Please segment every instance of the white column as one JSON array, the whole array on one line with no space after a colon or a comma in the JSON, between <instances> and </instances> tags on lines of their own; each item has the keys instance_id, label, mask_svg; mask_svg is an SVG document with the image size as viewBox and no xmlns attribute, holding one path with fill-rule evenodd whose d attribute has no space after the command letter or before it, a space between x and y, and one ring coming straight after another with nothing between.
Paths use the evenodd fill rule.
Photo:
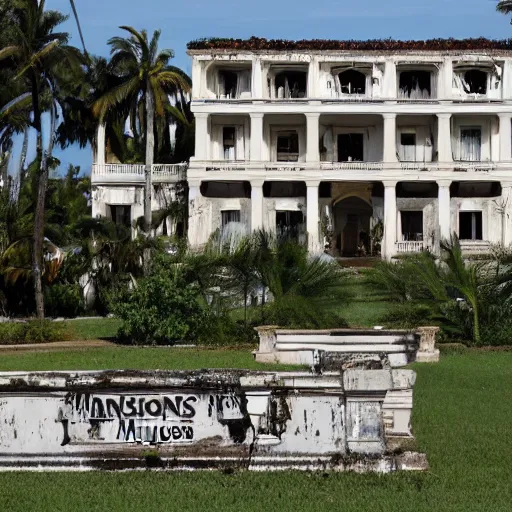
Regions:
<instances>
[{"instance_id":1,"label":"white column","mask_svg":"<svg viewBox=\"0 0 512 512\"><path fill-rule=\"evenodd\" d=\"M201 194L200 189L201 182L194 180L188 180L188 200L189 206L188 229L187 235L189 244L192 248L200 245L201 235L199 232L201 225L200 219L201 213L198 207L198 200Z\"/></svg>"},{"instance_id":2,"label":"white column","mask_svg":"<svg viewBox=\"0 0 512 512\"><path fill-rule=\"evenodd\" d=\"M313 254L321 252L320 239L320 230L319 225L320 221L319 212L319 181L307 182L307 216L306 220L308 236L308 246L309 252Z\"/></svg>"},{"instance_id":3,"label":"white column","mask_svg":"<svg viewBox=\"0 0 512 512\"><path fill-rule=\"evenodd\" d=\"M437 114L438 120L437 148L438 154L438 162L452 162L453 160L451 136L451 114L447 113Z\"/></svg>"},{"instance_id":4,"label":"white column","mask_svg":"<svg viewBox=\"0 0 512 512\"><path fill-rule=\"evenodd\" d=\"M451 223L450 190L451 180L442 180L437 182L438 186L438 207L440 240L450 240L451 234Z\"/></svg>"},{"instance_id":5,"label":"white column","mask_svg":"<svg viewBox=\"0 0 512 512\"><path fill-rule=\"evenodd\" d=\"M261 161L262 157L263 126L263 113L250 113L251 122L250 145L250 161Z\"/></svg>"},{"instance_id":6,"label":"white column","mask_svg":"<svg viewBox=\"0 0 512 512\"><path fill-rule=\"evenodd\" d=\"M512 86L512 70L510 61L505 60L503 67L502 78L501 82L502 94L502 99L510 99L512 91L511 92Z\"/></svg>"},{"instance_id":7,"label":"white column","mask_svg":"<svg viewBox=\"0 0 512 512\"><path fill-rule=\"evenodd\" d=\"M453 67L453 62L451 58L446 58L443 62L439 72L439 86L438 99L449 100L452 98Z\"/></svg>"},{"instance_id":8,"label":"white column","mask_svg":"<svg viewBox=\"0 0 512 512\"><path fill-rule=\"evenodd\" d=\"M503 245L506 247L510 246L512 243L512 182L502 182L501 185L502 189L501 204L502 211L500 211L502 223L502 236L501 240Z\"/></svg>"},{"instance_id":9,"label":"white column","mask_svg":"<svg viewBox=\"0 0 512 512\"><path fill-rule=\"evenodd\" d=\"M106 159L105 155L106 151L106 127L104 123L100 123L97 128L96 155L96 164L100 165L104 165Z\"/></svg>"},{"instance_id":10,"label":"white column","mask_svg":"<svg viewBox=\"0 0 512 512\"><path fill-rule=\"evenodd\" d=\"M382 248L382 256L389 260L395 253L395 246L397 238L397 215L396 192L396 181L387 182L383 182L384 188L384 228Z\"/></svg>"},{"instance_id":11,"label":"white column","mask_svg":"<svg viewBox=\"0 0 512 512\"><path fill-rule=\"evenodd\" d=\"M397 162L396 147L396 114L383 114L384 125L383 130L384 135L383 140L383 162Z\"/></svg>"},{"instance_id":12,"label":"white column","mask_svg":"<svg viewBox=\"0 0 512 512\"><path fill-rule=\"evenodd\" d=\"M498 114L499 118L500 160L501 161L510 161L512 158L512 114L508 113L503 114Z\"/></svg>"},{"instance_id":13,"label":"white column","mask_svg":"<svg viewBox=\"0 0 512 512\"><path fill-rule=\"evenodd\" d=\"M263 229L263 180L251 180L251 230L254 231L258 230Z\"/></svg>"},{"instance_id":14,"label":"white column","mask_svg":"<svg viewBox=\"0 0 512 512\"><path fill-rule=\"evenodd\" d=\"M208 160L209 150L209 134L208 125L209 117L207 113L196 113L195 116L196 131L195 146L195 158L201 161Z\"/></svg>"},{"instance_id":15,"label":"white column","mask_svg":"<svg viewBox=\"0 0 512 512\"><path fill-rule=\"evenodd\" d=\"M195 58L193 58L192 65L192 99L196 99L201 97L202 73L202 66L201 61L199 61ZM206 81L206 72L204 78Z\"/></svg>"},{"instance_id":16,"label":"white column","mask_svg":"<svg viewBox=\"0 0 512 512\"><path fill-rule=\"evenodd\" d=\"M309 66L308 73L308 85L307 98L316 98L319 96L318 91L319 79L320 71L318 57L312 56Z\"/></svg>"},{"instance_id":17,"label":"white column","mask_svg":"<svg viewBox=\"0 0 512 512\"><path fill-rule=\"evenodd\" d=\"M252 99L263 99L263 88L262 65L261 57L255 56L252 61Z\"/></svg>"},{"instance_id":18,"label":"white column","mask_svg":"<svg viewBox=\"0 0 512 512\"><path fill-rule=\"evenodd\" d=\"M319 121L320 113L306 113L307 125L306 162L319 162L320 158L319 147Z\"/></svg>"},{"instance_id":19,"label":"white column","mask_svg":"<svg viewBox=\"0 0 512 512\"><path fill-rule=\"evenodd\" d=\"M394 61L388 60L385 65L385 74L384 79L385 85L384 90L383 97L387 99L397 99L397 75L396 64Z\"/></svg>"}]
</instances>

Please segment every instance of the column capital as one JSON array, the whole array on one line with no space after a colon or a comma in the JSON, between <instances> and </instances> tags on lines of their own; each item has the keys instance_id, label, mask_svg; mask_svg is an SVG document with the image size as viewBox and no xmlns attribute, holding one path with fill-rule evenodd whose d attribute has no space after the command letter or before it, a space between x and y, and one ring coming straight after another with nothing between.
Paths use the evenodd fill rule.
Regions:
<instances>
[{"instance_id":1,"label":"column capital","mask_svg":"<svg viewBox=\"0 0 512 512\"><path fill-rule=\"evenodd\" d=\"M383 113L382 115L383 119L396 119L397 115L396 113Z\"/></svg>"},{"instance_id":2,"label":"column capital","mask_svg":"<svg viewBox=\"0 0 512 512\"><path fill-rule=\"evenodd\" d=\"M512 188L512 181L500 181L502 189L507 188Z\"/></svg>"},{"instance_id":3,"label":"column capital","mask_svg":"<svg viewBox=\"0 0 512 512\"><path fill-rule=\"evenodd\" d=\"M385 180L387 181L382 181L384 187L387 188L396 188L396 186L398 183L398 181L390 180Z\"/></svg>"},{"instance_id":4,"label":"column capital","mask_svg":"<svg viewBox=\"0 0 512 512\"><path fill-rule=\"evenodd\" d=\"M436 113L437 117L441 119L450 119L452 116L452 114L450 113Z\"/></svg>"},{"instance_id":5,"label":"column capital","mask_svg":"<svg viewBox=\"0 0 512 512\"><path fill-rule=\"evenodd\" d=\"M208 118L208 117L210 114L209 113L201 112L198 112L194 113L194 115L195 118L204 119Z\"/></svg>"},{"instance_id":6,"label":"column capital","mask_svg":"<svg viewBox=\"0 0 512 512\"><path fill-rule=\"evenodd\" d=\"M251 112L250 115L251 119L255 119L262 118L264 117L264 113L258 112Z\"/></svg>"},{"instance_id":7,"label":"column capital","mask_svg":"<svg viewBox=\"0 0 512 512\"><path fill-rule=\"evenodd\" d=\"M189 179L188 180L188 187L189 189L193 187L199 188L200 187L202 182L201 180Z\"/></svg>"},{"instance_id":8,"label":"column capital","mask_svg":"<svg viewBox=\"0 0 512 512\"><path fill-rule=\"evenodd\" d=\"M263 179L252 179L251 181L250 179L251 188L254 187L262 187L265 182L265 180Z\"/></svg>"},{"instance_id":9,"label":"column capital","mask_svg":"<svg viewBox=\"0 0 512 512\"><path fill-rule=\"evenodd\" d=\"M305 113L306 118L317 119L319 118L321 114L318 112L307 112L309 113Z\"/></svg>"},{"instance_id":10,"label":"column capital","mask_svg":"<svg viewBox=\"0 0 512 512\"><path fill-rule=\"evenodd\" d=\"M439 188L448 188L451 186L452 182L452 180L442 179L444 180L437 180L436 182Z\"/></svg>"},{"instance_id":11,"label":"column capital","mask_svg":"<svg viewBox=\"0 0 512 512\"><path fill-rule=\"evenodd\" d=\"M512 113L510 112L501 112L497 114L500 119L511 119L512 117Z\"/></svg>"},{"instance_id":12,"label":"column capital","mask_svg":"<svg viewBox=\"0 0 512 512\"><path fill-rule=\"evenodd\" d=\"M305 182L307 187L310 188L319 187L321 180L308 180Z\"/></svg>"}]
</instances>

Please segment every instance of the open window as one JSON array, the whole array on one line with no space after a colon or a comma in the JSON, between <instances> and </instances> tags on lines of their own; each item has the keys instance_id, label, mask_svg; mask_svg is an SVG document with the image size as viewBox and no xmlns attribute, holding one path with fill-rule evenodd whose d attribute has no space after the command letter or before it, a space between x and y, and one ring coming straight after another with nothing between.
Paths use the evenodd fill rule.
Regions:
<instances>
[{"instance_id":1,"label":"open window","mask_svg":"<svg viewBox=\"0 0 512 512\"><path fill-rule=\"evenodd\" d=\"M481 161L481 153L482 137L481 128L461 128L460 135L460 161Z\"/></svg>"},{"instance_id":2,"label":"open window","mask_svg":"<svg viewBox=\"0 0 512 512\"><path fill-rule=\"evenodd\" d=\"M299 99L307 97L307 81L308 73L306 69L300 69L278 68L271 71L268 78L269 96L274 99Z\"/></svg>"},{"instance_id":3,"label":"open window","mask_svg":"<svg viewBox=\"0 0 512 512\"><path fill-rule=\"evenodd\" d=\"M416 161L416 132L402 132L400 135L400 144L399 153L401 161L409 161L411 162Z\"/></svg>"},{"instance_id":4,"label":"open window","mask_svg":"<svg viewBox=\"0 0 512 512\"><path fill-rule=\"evenodd\" d=\"M488 73L477 69L473 69L466 71L463 75L463 79L462 84L465 92L469 94L478 94L485 95L487 94L488 78Z\"/></svg>"},{"instance_id":5,"label":"open window","mask_svg":"<svg viewBox=\"0 0 512 512\"><path fill-rule=\"evenodd\" d=\"M252 76L251 69L246 67L244 68L235 67L231 68L223 68L213 67L208 71L207 85L210 95L219 99L242 99L251 97L251 86Z\"/></svg>"},{"instance_id":6,"label":"open window","mask_svg":"<svg viewBox=\"0 0 512 512\"><path fill-rule=\"evenodd\" d=\"M277 147L277 162L297 162L299 159L299 139L297 131L291 131L289 132L278 132L277 135L276 145Z\"/></svg>"},{"instance_id":7,"label":"open window","mask_svg":"<svg viewBox=\"0 0 512 512\"><path fill-rule=\"evenodd\" d=\"M230 224L235 223L240 223L241 221L241 214L240 210L222 210L221 213L221 222L222 228L223 230L227 228Z\"/></svg>"},{"instance_id":8,"label":"open window","mask_svg":"<svg viewBox=\"0 0 512 512\"><path fill-rule=\"evenodd\" d=\"M304 220L304 214L300 211L276 211L276 232L278 237L298 241L303 228Z\"/></svg>"},{"instance_id":9,"label":"open window","mask_svg":"<svg viewBox=\"0 0 512 512\"><path fill-rule=\"evenodd\" d=\"M365 95L366 91L366 75L363 73L354 69L349 69L338 74L339 88L341 94L356 95Z\"/></svg>"},{"instance_id":10,"label":"open window","mask_svg":"<svg viewBox=\"0 0 512 512\"><path fill-rule=\"evenodd\" d=\"M423 211L401 211L402 239L404 241L423 241Z\"/></svg>"},{"instance_id":11,"label":"open window","mask_svg":"<svg viewBox=\"0 0 512 512\"><path fill-rule=\"evenodd\" d=\"M235 127L227 126L222 127L222 134L223 152L224 160L236 160L235 144L236 136L236 131Z\"/></svg>"},{"instance_id":12,"label":"open window","mask_svg":"<svg viewBox=\"0 0 512 512\"><path fill-rule=\"evenodd\" d=\"M432 98L432 75L430 71L422 70L410 70L400 72L399 79L399 92L398 97L404 99L411 99L415 100L428 99Z\"/></svg>"},{"instance_id":13,"label":"open window","mask_svg":"<svg viewBox=\"0 0 512 512\"><path fill-rule=\"evenodd\" d=\"M364 161L364 135L361 133L347 133L343 134L338 134L337 140L338 152L338 162Z\"/></svg>"},{"instance_id":14,"label":"open window","mask_svg":"<svg viewBox=\"0 0 512 512\"><path fill-rule=\"evenodd\" d=\"M472 212L459 212L459 238L462 240L483 240L482 223L482 211L474 211Z\"/></svg>"},{"instance_id":15,"label":"open window","mask_svg":"<svg viewBox=\"0 0 512 512\"><path fill-rule=\"evenodd\" d=\"M131 225L131 206L127 205L109 205L110 214L110 218L114 223L128 227L132 226Z\"/></svg>"}]
</instances>

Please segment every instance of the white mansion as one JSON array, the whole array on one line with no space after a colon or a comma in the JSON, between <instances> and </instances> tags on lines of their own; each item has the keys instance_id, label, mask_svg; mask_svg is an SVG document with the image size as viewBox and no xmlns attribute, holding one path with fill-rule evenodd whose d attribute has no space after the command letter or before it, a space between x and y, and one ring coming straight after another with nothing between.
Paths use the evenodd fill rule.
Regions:
<instances>
[{"instance_id":1,"label":"white mansion","mask_svg":"<svg viewBox=\"0 0 512 512\"><path fill-rule=\"evenodd\" d=\"M247 41L213 40L188 44L192 63L192 108L196 122L196 149L187 171L189 194L188 238L191 246L202 246L213 232L235 222L248 231L262 229L307 240L311 252L321 251L328 244L333 255L352 255L368 250L383 227L382 254L388 258L400 253L439 248L439 242L455 231L467 252L487 251L490 243L512 244L512 46L505 42L481 40L441 40L422 42L378 41L359 42L315 41L288 42L253 39ZM135 217L142 215L143 167L105 163L105 142L100 130L93 174L93 214ZM154 166L155 183L172 185L184 170L179 166ZM155 194L154 208L160 201Z\"/></svg>"}]
</instances>

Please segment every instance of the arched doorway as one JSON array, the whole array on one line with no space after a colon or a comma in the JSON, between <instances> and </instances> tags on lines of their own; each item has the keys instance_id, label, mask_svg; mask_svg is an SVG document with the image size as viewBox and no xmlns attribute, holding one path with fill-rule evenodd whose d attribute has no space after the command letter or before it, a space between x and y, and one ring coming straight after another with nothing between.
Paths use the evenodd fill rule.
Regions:
<instances>
[{"instance_id":1,"label":"arched doorway","mask_svg":"<svg viewBox=\"0 0 512 512\"><path fill-rule=\"evenodd\" d=\"M350 257L360 254L359 249L360 245L364 244L367 253L369 248L370 222L373 213L373 209L370 204L358 197L354 196L350 196L341 200L334 204L333 208L334 226L336 246L336 250L340 255Z\"/></svg>"}]
</instances>

